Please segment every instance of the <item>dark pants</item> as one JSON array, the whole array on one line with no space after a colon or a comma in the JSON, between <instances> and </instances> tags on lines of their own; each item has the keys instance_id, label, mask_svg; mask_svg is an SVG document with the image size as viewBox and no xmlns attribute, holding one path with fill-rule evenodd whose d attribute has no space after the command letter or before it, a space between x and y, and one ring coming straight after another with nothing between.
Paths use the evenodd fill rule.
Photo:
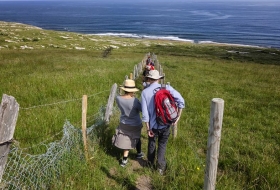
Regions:
<instances>
[{"instance_id":1,"label":"dark pants","mask_svg":"<svg viewBox=\"0 0 280 190\"><path fill-rule=\"evenodd\" d=\"M141 138L140 138L137 143L136 146L137 153L141 153Z\"/></svg>"},{"instance_id":2,"label":"dark pants","mask_svg":"<svg viewBox=\"0 0 280 190\"><path fill-rule=\"evenodd\" d=\"M165 170L166 168L166 163L165 156L166 148L169 136L170 136L170 126L169 126L163 129L153 129L153 131L155 135L154 137L149 137L148 142L148 162L149 160L150 164L154 164L155 156L157 151L157 168ZM156 150L156 143L158 143L158 150Z\"/></svg>"}]
</instances>

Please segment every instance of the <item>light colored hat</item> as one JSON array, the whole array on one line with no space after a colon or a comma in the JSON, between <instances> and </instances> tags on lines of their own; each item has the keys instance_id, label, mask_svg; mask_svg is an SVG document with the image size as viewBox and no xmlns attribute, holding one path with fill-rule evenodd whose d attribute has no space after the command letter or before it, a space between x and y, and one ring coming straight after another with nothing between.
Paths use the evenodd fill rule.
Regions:
<instances>
[{"instance_id":1,"label":"light colored hat","mask_svg":"<svg viewBox=\"0 0 280 190\"><path fill-rule=\"evenodd\" d=\"M127 92L134 92L139 91L135 86L135 81L130 79L126 79L128 80L125 80L124 86L120 87L121 89Z\"/></svg>"},{"instance_id":2,"label":"light colored hat","mask_svg":"<svg viewBox=\"0 0 280 190\"><path fill-rule=\"evenodd\" d=\"M155 79L156 80L164 78L164 76L159 75L159 74L158 70L150 70L148 74L145 76L148 78Z\"/></svg>"}]
</instances>

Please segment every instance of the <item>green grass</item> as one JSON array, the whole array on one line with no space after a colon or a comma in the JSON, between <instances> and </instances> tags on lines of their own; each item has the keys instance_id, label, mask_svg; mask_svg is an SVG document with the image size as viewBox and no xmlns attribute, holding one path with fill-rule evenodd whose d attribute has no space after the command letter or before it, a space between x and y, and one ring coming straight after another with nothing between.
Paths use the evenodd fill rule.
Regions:
<instances>
[{"instance_id":1,"label":"green grass","mask_svg":"<svg viewBox=\"0 0 280 190\"><path fill-rule=\"evenodd\" d=\"M6 23L0 30L0 61L0 93L14 96L20 105L20 110L14 137L24 148L41 142L47 139L51 142L60 138L60 136L53 136L62 130L63 123L67 119L77 127L81 127L81 104L83 94L88 95L88 125L92 124L92 116L97 113L101 106L106 104L113 83L121 84L125 76L132 72L135 64L139 63L147 52L154 52L162 66L168 82L180 92L187 102L178 126L178 135L176 139L170 138L166 155L168 167L166 176L160 176L153 170L140 167L135 169L131 164L126 168L119 167L118 160L121 156L122 152L111 145L111 138L118 123L118 111L112 117L109 125L99 127L92 138L94 146L90 154L91 159L86 163L74 157L71 162L65 164L65 171L58 182L52 185L54 189L135 189L137 180L141 176L149 176L151 180L151 186L155 189L203 189L211 99L216 98L224 98L225 104L219 162L216 189L278 189L280 185L279 145L280 141L279 119L280 95L280 51L276 49L269 49L191 44L187 43L152 40L140 40L91 36L34 29L26 29L22 26L17 26L22 30L16 30ZM143 144L143 151L147 152L147 136L144 130L142 134ZM110 45L119 46L108 51ZM21 49L25 45L34 49ZM137 86L141 88L141 82L137 79ZM6 42L16 38L18 42ZM74 47L85 47L80 51ZM66 39L60 36L67 36L72 38ZM132 150L131 159L136 152Z\"/></svg>"}]
</instances>

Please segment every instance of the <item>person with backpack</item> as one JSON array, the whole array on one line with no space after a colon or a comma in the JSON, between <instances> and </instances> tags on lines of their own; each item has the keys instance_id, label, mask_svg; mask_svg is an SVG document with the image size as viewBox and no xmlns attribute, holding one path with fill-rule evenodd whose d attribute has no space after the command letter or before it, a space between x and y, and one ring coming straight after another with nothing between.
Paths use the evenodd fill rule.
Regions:
<instances>
[{"instance_id":1,"label":"person with backpack","mask_svg":"<svg viewBox=\"0 0 280 190\"><path fill-rule=\"evenodd\" d=\"M137 152L136 158L143 158L144 155L141 151L141 130L143 126L140 114L142 110L141 106L141 102L135 97L135 92L139 91L135 86L135 81L128 79L124 81L124 86L120 87L124 92L124 95L116 96L116 102L121 112L119 125L116 130L116 134L113 136L112 141L113 145L123 150L123 156L122 160L120 164L124 168L128 162L128 158L129 150L136 148Z\"/></svg>"},{"instance_id":2,"label":"person with backpack","mask_svg":"<svg viewBox=\"0 0 280 190\"><path fill-rule=\"evenodd\" d=\"M179 92L169 85L166 86L166 90L170 93L173 99L176 103L178 108L177 113L176 119L171 122L173 123L164 124L157 121L158 117L156 111L156 104L155 95L161 88L161 84L159 84L159 80L165 76L160 76L158 70L151 70L146 76L147 80L145 81L148 83L148 87L143 90L141 94L142 114L142 121L144 122L147 129L148 137L148 155L147 153L148 160L148 164L152 167L155 163L155 158L157 155L157 162L156 167L159 173L163 175L166 169L166 162L165 155L168 139L170 135L170 126L177 124L181 116L182 110L185 106L185 102L183 98ZM166 110L166 115L168 115L168 110Z\"/></svg>"}]
</instances>

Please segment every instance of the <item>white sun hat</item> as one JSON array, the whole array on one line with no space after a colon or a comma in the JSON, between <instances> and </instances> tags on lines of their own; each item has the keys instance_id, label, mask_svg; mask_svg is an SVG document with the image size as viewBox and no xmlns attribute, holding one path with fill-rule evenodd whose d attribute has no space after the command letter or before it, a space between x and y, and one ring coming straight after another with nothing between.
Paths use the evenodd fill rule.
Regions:
<instances>
[{"instance_id":1,"label":"white sun hat","mask_svg":"<svg viewBox=\"0 0 280 190\"><path fill-rule=\"evenodd\" d=\"M156 80L164 78L164 76L159 75L159 74L158 70L150 70L148 74L145 76L148 78L155 79Z\"/></svg>"}]
</instances>

